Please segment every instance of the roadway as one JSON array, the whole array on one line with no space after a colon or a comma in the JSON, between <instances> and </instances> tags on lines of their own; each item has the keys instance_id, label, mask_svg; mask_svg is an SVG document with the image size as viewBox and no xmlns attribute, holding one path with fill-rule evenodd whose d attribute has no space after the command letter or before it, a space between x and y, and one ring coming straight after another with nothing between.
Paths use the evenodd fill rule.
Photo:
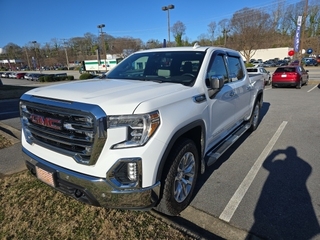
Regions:
<instances>
[{"instance_id":1,"label":"roadway","mask_svg":"<svg viewBox=\"0 0 320 240\"><path fill-rule=\"evenodd\" d=\"M320 173L320 164L319 160L320 152L319 144L320 140L319 128L320 110L319 99L320 89L316 83L320 83L320 68L308 68L312 83L299 89L291 88L278 88L272 89L269 85L265 89L264 102L262 110L261 122L257 130L251 134L247 133L212 166L199 178L194 197L189 207L178 217L172 219L178 222L188 221L198 226L205 232L211 232L226 239L245 239L248 232L265 239L320 239L320 195L319 191ZM12 100L0 105L0 121L20 129L17 106L18 100ZM29 81L8 79L12 83L18 80L22 85ZM7 80L3 79L4 84L7 84ZM31 82L27 84L35 84Z\"/></svg>"}]
</instances>

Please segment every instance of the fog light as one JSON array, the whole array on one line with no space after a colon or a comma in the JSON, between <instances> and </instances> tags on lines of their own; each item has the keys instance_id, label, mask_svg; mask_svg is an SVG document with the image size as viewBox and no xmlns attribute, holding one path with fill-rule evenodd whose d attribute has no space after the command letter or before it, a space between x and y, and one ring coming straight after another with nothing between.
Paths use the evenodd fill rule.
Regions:
<instances>
[{"instance_id":1,"label":"fog light","mask_svg":"<svg viewBox=\"0 0 320 240\"><path fill-rule=\"evenodd\" d=\"M137 163L133 162L134 163L129 163L127 164L128 172L128 178L132 181L137 181Z\"/></svg>"},{"instance_id":2,"label":"fog light","mask_svg":"<svg viewBox=\"0 0 320 240\"><path fill-rule=\"evenodd\" d=\"M107 173L107 179L109 179L116 187L123 188L140 188L142 183L142 166L141 159L139 158L131 158L127 159L119 159Z\"/></svg>"}]
</instances>

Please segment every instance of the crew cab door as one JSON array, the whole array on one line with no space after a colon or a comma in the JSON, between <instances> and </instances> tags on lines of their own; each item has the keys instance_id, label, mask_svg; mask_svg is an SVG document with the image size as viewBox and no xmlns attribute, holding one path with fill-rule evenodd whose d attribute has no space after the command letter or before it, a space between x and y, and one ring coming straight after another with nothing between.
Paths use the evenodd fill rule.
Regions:
<instances>
[{"instance_id":1,"label":"crew cab door","mask_svg":"<svg viewBox=\"0 0 320 240\"><path fill-rule=\"evenodd\" d=\"M227 56L227 65L229 81L228 85L233 89L234 93L232 100L235 107L234 112L234 116L236 120L237 124L242 124L243 120L249 117L251 113L251 106L250 101L252 97L253 90L253 86L249 80L244 67L243 62L240 56L228 52L226 58Z\"/></svg>"},{"instance_id":2,"label":"crew cab door","mask_svg":"<svg viewBox=\"0 0 320 240\"><path fill-rule=\"evenodd\" d=\"M209 148L214 145L222 139L227 135L228 135L235 124L236 120L234 115L236 108L235 84L229 84L228 71L227 72L226 53L223 51L215 51L212 55L207 71L206 76L206 85L208 89L208 118L207 147ZM214 78L223 79L225 85L220 89L218 93L212 96L209 94L211 90L209 80L210 78Z\"/></svg>"}]
</instances>

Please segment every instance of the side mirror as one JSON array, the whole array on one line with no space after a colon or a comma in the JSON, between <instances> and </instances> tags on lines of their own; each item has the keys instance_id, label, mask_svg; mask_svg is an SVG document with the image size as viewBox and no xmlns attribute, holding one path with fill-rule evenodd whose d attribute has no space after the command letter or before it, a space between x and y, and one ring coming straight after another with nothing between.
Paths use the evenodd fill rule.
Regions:
<instances>
[{"instance_id":1,"label":"side mirror","mask_svg":"<svg viewBox=\"0 0 320 240\"><path fill-rule=\"evenodd\" d=\"M220 78L212 76L211 75L209 82L210 80L210 88L214 90L220 90L224 85L224 81L222 77Z\"/></svg>"}]
</instances>

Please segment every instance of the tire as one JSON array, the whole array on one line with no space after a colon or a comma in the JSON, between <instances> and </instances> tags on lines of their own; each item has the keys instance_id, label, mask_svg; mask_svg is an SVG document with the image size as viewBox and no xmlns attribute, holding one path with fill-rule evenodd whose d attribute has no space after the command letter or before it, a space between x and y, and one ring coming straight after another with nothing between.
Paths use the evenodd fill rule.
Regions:
<instances>
[{"instance_id":1,"label":"tire","mask_svg":"<svg viewBox=\"0 0 320 240\"><path fill-rule=\"evenodd\" d=\"M258 101L256 101L254 106L250 120L250 122L251 126L250 126L249 130L252 132L256 130L259 124L260 114L260 102Z\"/></svg>"},{"instance_id":2,"label":"tire","mask_svg":"<svg viewBox=\"0 0 320 240\"><path fill-rule=\"evenodd\" d=\"M302 84L302 80L300 79L296 86L297 89L301 89Z\"/></svg>"},{"instance_id":3,"label":"tire","mask_svg":"<svg viewBox=\"0 0 320 240\"><path fill-rule=\"evenodd\" d=\"M170 163L165 170L162 180L163 187L162 191L162 195L161 199L159 203L155 208L155 210L163 213L170 216L176 216L188 206L190 202L196 183L200 161L199 158L198 151L195 144L192 140L188 139L182 139L178 144L174 146L172 151L169 155L169 157L166 163Z\"/></svg>"}]
</instances>

